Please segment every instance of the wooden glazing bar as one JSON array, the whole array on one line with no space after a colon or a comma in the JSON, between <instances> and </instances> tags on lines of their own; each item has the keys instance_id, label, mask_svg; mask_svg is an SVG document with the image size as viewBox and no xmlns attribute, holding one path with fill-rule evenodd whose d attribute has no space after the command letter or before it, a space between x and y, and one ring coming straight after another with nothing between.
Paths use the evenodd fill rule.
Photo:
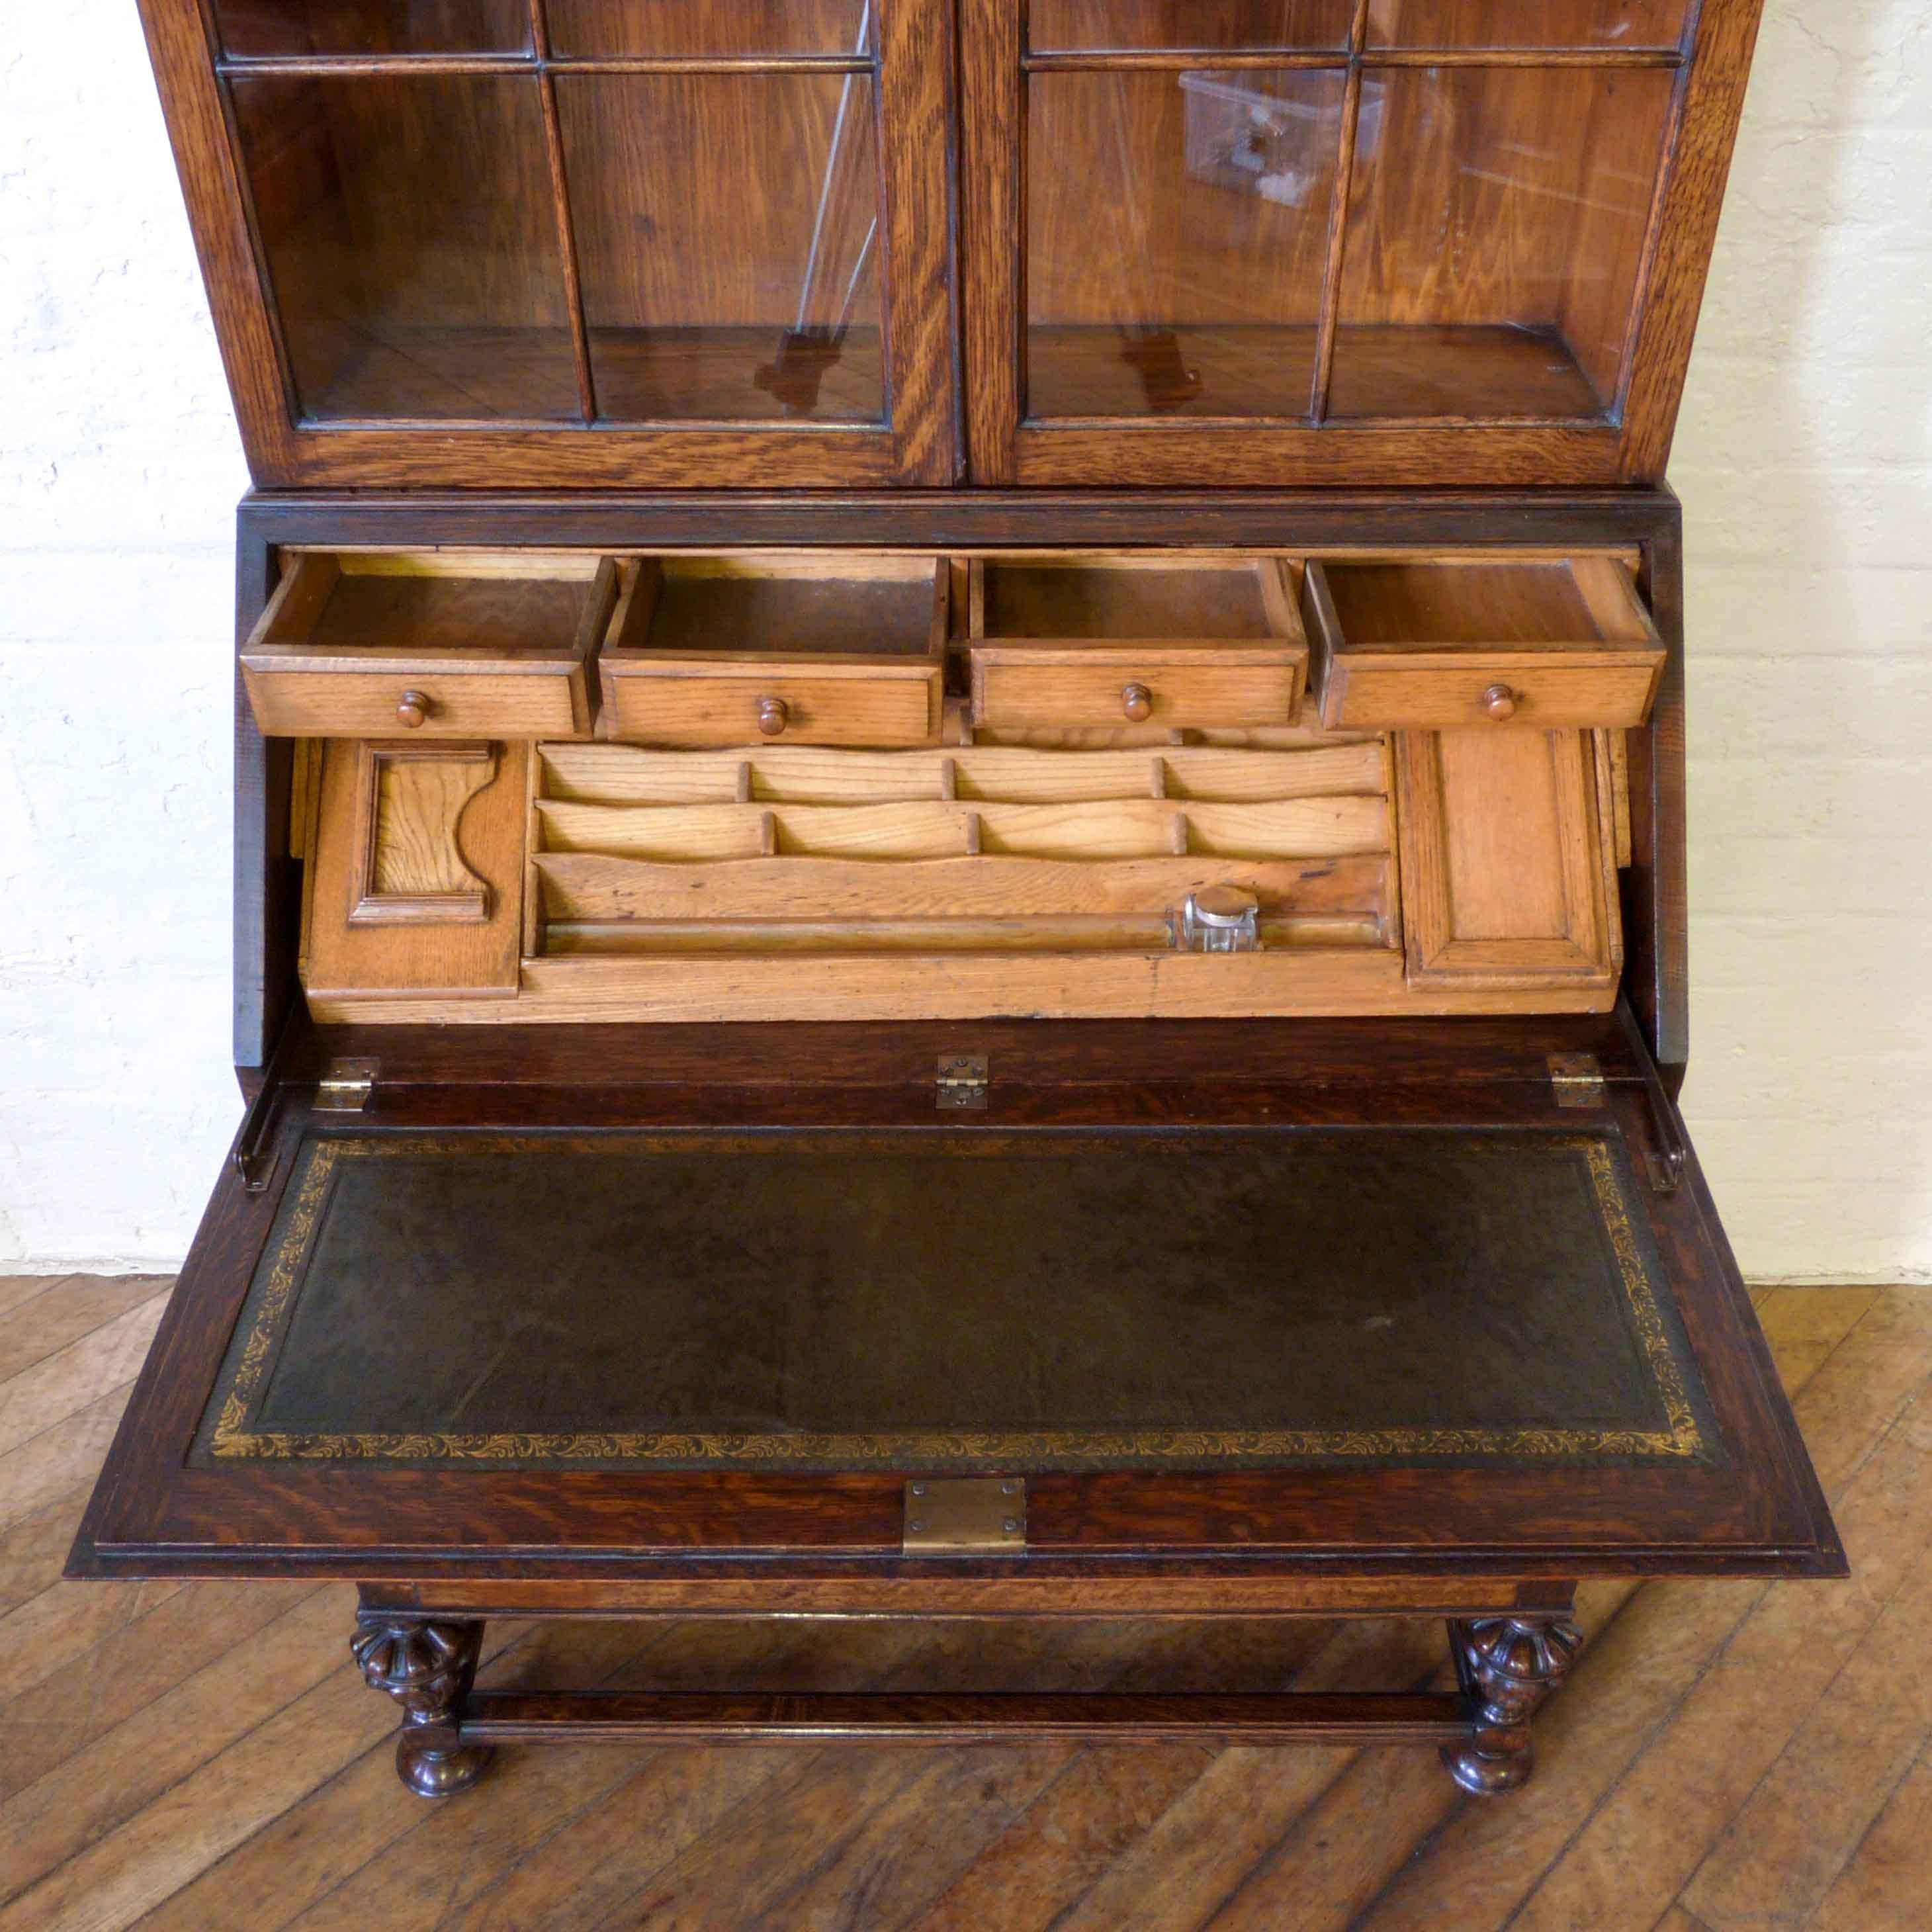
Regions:
<instances>
[{"instance_id":1,"label":"wooden glazing bar","mask_svg":"<svg viewBox=\"0 0 1932 1932\"><path fill-rule=\"evenodd\" d=\"M223 56L214 62L217 72L225 76L351 77L374 76L512 75L538 72L543 63L528 52L486 53L390 55L281 55L248 58Z\"/></svg>"},{"instance_id":2,"label":"wooden glazing bar","mask_svg":"<svg viewBox=\"0 0 1932 1932\"><path fill-rule=\"evenodd\" d=\"M598 413L584 310L580 267L554 81L549 70L540 70L539 88L545 141L547 167L554 199L566 303L569 320L580 411L586 426L595 422ZM541 61L549 52L549 34L544 0L527 0L532 44Z\"/></svg>"},{"instance_id":3,"label":"wooden glazing bar","mask_svg":"<svg viewBox=\"0 0 1932 1932\"><path fill-rule=\"evenodd\" d=\"M1191 414L1184 419L1135 419L1133 433L1157 442L1162 435L1178 441L1184 431L1200 430L1305 435L1312 428L1329 428L1326 418L1312 423L1308 416L1216 416ZM1533 431L1586 430L1601 425L1599 416L1466 416L1430 417L1428 424L1463 430L1492 428ZM1028 432L1065 439L1061 448L1070 451L1073 438L1098 438L1118 433L1122 418L1069 416L1028 421ZM1343 430L1329 430L1332 436L1355 437L1363 432L1397 432L1413 426L1416 419L1393 414L1384 416L1351 416Z\"/></svg>"},{"instance_id":4,"label":"wooden glazing bar","mask_svg":"<svg viewBox=\"0 0 1932 1932\"><path fill-rule=\"evenodd\" d=\"M1026 72L1152 70L1191 70L1208 66L1217 70L1336 70L1352 64L1378 69L1426 68L1649 69L1676 69L1685 64L1684 56L1675 50L1486 49L1466 48L1439 50L1406 48L1360 50L1154 50L1066 51L1025 55L1022 63Z\"/></svg>"},{"instance_id":5,"label":"wooden glazing bar","mask_svg":"<svg viewBox=\"0 0 1932 1932\"><path fill-rule=\"evenodd\" d=\"M1347 49L1209 50L1162 47L1156 49L1059 50L1022 55L1021 65L1025 73L1141 70L1165 71L1198 70L1207 65L1217 70L1340 69L1351 58Z\"/></svg>"},{"instance_id":6,"label":"wooden glazing bar","mask_svg":"<svg viewBox=\"0 0 1932 1932\"><path fill-rule=\"evenodd\" d=\"M580 74L871 73L876 64L867 56L846 53L746 56L616 56L580 58L556 57L545 54L292 55L240 58L224 56L214 63L218 74L236 76L348 77L572 74Z\"/></svg>"},{"instance_id":7,"label":"wooden glazing bar","mask_svg":"<svg viewBox=\"0 0 1932 1932\"><path fill-rule=\"evenodd\" d=\"M558 73L625 74L628 74L790 73L823 74L868 73L876 71L876 58L859 53L730 55L550 56L548 64Z\"/></svg>"},{"instance_id":8,"label":"wooden glazing bar","mask_svg":"<svg viewBox=\"0 0 1932 1932\"><path fill-rule=\"evenodd\" d=\"M1676 69L1686 64L1680 51L1668 49L1420 49L1364 50L1362 64L1371 68L1442 68L1448 67L1526 69L1580 68L1622 70Z\"/></svg>"},{"instance_id":9,"label":"wooden glazing bar","mask_svg":"<svg viewBox=\"0 0 1932 1932\"><path fill-rule=\"evenodd\" d=\"M1357 0L1351 28L1348 68L1342 112L1339 152L1330 211L1309 411L1310 421L1318 427L1327 417L1339 327L1341 288L1362 95L1361 57L1368 29L1370 0Z\"/></svg>"},{"instance_id":10,"label":"wooden glazing bar","mask_svg":"<svg viewBox=\"0 0 1932 1932\"><path fill-rule=\"evenodd\" d=\"M1012 484L1016 479L1012 434L1024 412L1024 251L1011 245L1010 237L1023 232L1027 159L1022 9L1000 0L962 0L959 18L962 177L959 185L962 352L968 472L980 484Z\"/></svg>"},{"instance_id":11,"label":"wooden glazing bar","mask_svg":"<svg viewBox=\"0 0 1932 1932\"><path fill-rule=\"evenodd\" d=\"M333 434L411 432L500 432L554 436L580 433L583 426L568 418L506 416L486 417L368 416L326 418ZM621 433L628 438L635 434L700 434L721 436L764 435L772 433L748 429L743 422L728 418L694 416L669 418L624 418ZM828 445L843 438L878 439L881 433L878 422L814 422L801 418L786 420L782 434ZM313 427L320 419L304 418L303 427Z\"/></svg>"},{"instance_id":12,"label":"wooden glazing bar","mask_svg":"<svg viewBox=\"0 0 1932 1932\"><path fill-rule=\"evenodd\" d=\"M1625 419L1636 369L1639 341L1666 228L1666 212L1672 185L1692 83L1692 69L1687 60L1680 62L1664 136L1662 158L1656 175L1642 241L1635 290L1622 343L1618 382L1612 406L1618 420Z\"/></svg>"},{"instance_id":13,"label":"wooden glazing bar","mask_svg":"<svg viewBox=\"0 0 1932 1932\"><path fill-rule=\"evenodd\" d=\"M1152 1744L1215 1738L1234 1745L1445 1744L1467 1738L1473 1721L1469 1705L1460 1694L674 1694L596 1696L500 1691L472 1693L452 1731L463 1745L538 1742L664 1743L880 1742L940 1746L1096 1742Z\"/></svg>"},{"instance_id":14,"label":"wooden glazing bar","mask_svg":"<svg viewBox=\"0 0 1932 1932\"><path fill-rule=\"evenodd\" d=\"M305 419L288 343L287 332L272 276L268 272L268 257L250 169L241 164L242 146L232 88L226 77L218 75L213 82L225 139L224 158L232 172L233 196L245 230L248 248L261 296L262 318L268 334L271 353L265 360L272 368L281 392L284 424L298 424Z\"/></svg>"}]
</instances>

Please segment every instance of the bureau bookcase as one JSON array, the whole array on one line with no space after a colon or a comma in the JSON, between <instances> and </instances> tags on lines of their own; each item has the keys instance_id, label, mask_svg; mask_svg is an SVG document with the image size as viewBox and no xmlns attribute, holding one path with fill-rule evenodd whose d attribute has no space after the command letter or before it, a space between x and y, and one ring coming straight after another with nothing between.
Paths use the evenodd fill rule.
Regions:
<instances>
[{"instance_id":1,"label":"bureau bookcase","mask_svg":"<svg viewBox=\"0 0 1932 1932\"><path fill-rule=\"evenodd\" d=\"M1574 1660L1572 1593L1588 1576L1842 1576L1844 1560L1675 1104L1688 1063L1681 524L1664 476L1757 22L1757 0L142 0L142 11L254 483L238 518L235 1048L246 1114L74 1550L75 1576L353 1578L358 1666L401 1707L403 1779L428 1796L473 1783L496 1745L554 1739L1158 1739L1434 1744L1466 1790L1506 1792L1528 1774L1530 1718ZM707 1616L1442 1618L1454 1672L1411 1690L575 1694L473 1682L488 1618Z\"/></svg>"}]
</instances>

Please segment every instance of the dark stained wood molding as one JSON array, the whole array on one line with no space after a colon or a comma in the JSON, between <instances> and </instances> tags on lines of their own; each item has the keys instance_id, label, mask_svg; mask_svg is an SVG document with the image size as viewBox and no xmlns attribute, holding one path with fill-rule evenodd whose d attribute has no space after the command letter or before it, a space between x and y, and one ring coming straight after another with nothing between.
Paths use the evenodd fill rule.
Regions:
<instances>
[{"instance_id":1,"label":"dark stained wood molding","mask_svg":"<svg viewBox=\"0 0 1932 1932\"><path fill-rule=\"evenodd\" d=\"M258 730L244 685L238 656L280 578L273 545L248 533L245 516L238 533L235 612L237 657L233 682L234 786L232 1038L237 1069L264 1067L285 1024L302 999L296 972L300 906L299 866L288 853L290 799L294 753L291 740L266 739Z\"/></svg>"},{"instance_id":2,"label":"dark stained wood molding","mask_svg":"<svg viewBox=\"0 0 1932 1932\"><path fill-rule=\"evenodd\" d=\"M1627 432L1622 475L1628 482L1660 482L1666 470L1744 104L1744 91L1762 18L1763 0L1703 0L1698 16L1647 282L1640 296L1636 333L1624 409Z\"/></svg>"}]
</instances>

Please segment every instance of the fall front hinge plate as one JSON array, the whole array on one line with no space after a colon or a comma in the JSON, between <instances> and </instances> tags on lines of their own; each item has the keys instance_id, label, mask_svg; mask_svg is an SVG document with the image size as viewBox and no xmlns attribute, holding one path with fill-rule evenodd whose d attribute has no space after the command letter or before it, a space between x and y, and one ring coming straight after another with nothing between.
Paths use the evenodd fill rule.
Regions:
<instances>
[{"instance_id":1,"label":"fall front hinge plate","mask_svg":"<svg viewBox=\"0 0 1932 1932\"><path fill-rule=\"evenodd\" d=\"M982 1111L987 1107L989 1081L988 1061L984 1055L944 1054L939 1058L937 1076L937 1106L940 1111L968 1110Z\"/></svg>"},{"instance_id":2,"label":"fall front hinge plate","mask_svg":"<svg viewBox=\"0 0 1932 1932\"><path fill-rule=\"evenodd\" d=\"M1023 1552L1026 1545L1025 1482L1017 1476L984 1478L914 1478L905 1484L902 1549L908 1555L957 1555Z\"/></svg>"}]
</instances>

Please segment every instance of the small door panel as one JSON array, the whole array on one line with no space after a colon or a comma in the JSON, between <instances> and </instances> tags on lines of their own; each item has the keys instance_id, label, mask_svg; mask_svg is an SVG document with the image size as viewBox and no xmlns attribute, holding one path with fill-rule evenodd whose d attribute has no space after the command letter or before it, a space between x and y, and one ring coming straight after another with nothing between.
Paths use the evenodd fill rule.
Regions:
<instances>
[{"instance_id":1,"label":"small door panel","mask_svg":"<svg viewBox=\"0 0 1932 1932\"><path fill-rule=\"evenodd\" d=\"M260 485L710 488L949 484L958 472L950 188L951 0L830 0L811 5L464 6L348 0L220 0L212 46L196 0L152 0L149 34L202 250L255 479Z\"/></svg>"},{"instance_id":2,"label":"small door panel","mask_svg":"<svg viewBox=\"0 0 1932 1932\"><path fill-rule=\"evenodd\" d=\"M1052 486L1601 486L1630 481L1667 436L1682 370L1645 310L1672 303L1670 258L1697 218L1678 130L1730 79L1714 47L1732 0L1712 0L1692 37L1684 3L1461 6L1009 7L1001 0L962 0L964 248L974 280L966 313L970 467L975 482Z\"/></svg>"}]
</instances>

